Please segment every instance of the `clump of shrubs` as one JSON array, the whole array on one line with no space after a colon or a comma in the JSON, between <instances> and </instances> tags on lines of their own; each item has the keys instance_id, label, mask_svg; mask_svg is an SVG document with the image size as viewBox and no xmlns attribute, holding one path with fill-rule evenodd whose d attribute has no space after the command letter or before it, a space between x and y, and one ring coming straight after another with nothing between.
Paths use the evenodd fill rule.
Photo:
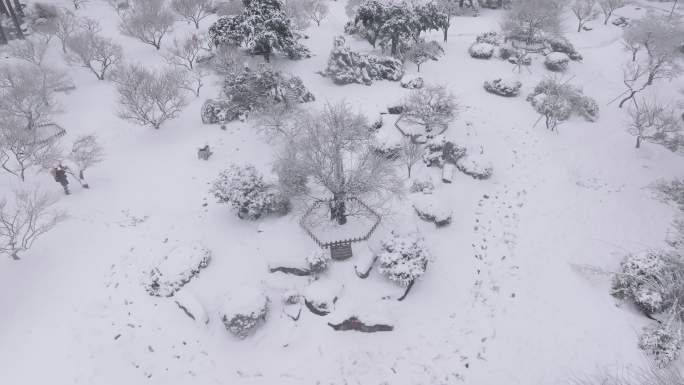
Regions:
<instances>
[{"instance_id":1,"label":"clump of shrubs","mask_svg":"<svg viewBox=\"0 0 684 385\"><path fill-rule=\"evenodd\" d=\"M647 327L639 339L639 347L651 356L659 367L664 367L668 365L679 357L684 340L682 336L682 328L681 321L673 319L666 322Z\"/></svg>"},{"instance_id":2,"label":"clump of shrubs","mask_svg":"<svg viewBox=\"0 0 684 385\"><path fill-rule=\"evenodd\" d=\"M505 40L505 37L499 33L494 31L482 33L476 37L476 43L485 43L490 44L494 46L498 46L502 45Z\"/></svg>"},{"instance_id":3,"label":"clump of shrubs","mask_svg":"<svg viewBox=\"0 0 684 385\"><path fill-rule=\"evenodd\" d=\"M261 291L248 289L227 299L223 309L221 318L224 325L227 330L238 338L243 339L247 337L255 331L266 319L269 306L269 299Z\"/></svg>"},{"instance_id":4,"label":"clump of shrubs","mask_svg":"<svg viewBox=\"0 0 684 385\"><path fill-rule=\"evenodd\" d=\"M565 71L568 67L570 59L568 55L564 53L558 52L553 52L546 55L544 63L546 68L551 71L557 72L561 72Z\"/></svg>"},{"instance_id":5,"label":"clump of shrubs","mask_svg":"<svg viewBox=\"0 0 684 385\"><path fill-rule=\"evenodd\" d=\"M583 59L582 55L577 52L575 48L569 40L564 37L555 35L549 35L544 37L544 45L547 51L553 52L557 52L566 54L571 60L576 61L580 61Z\"/></svg>"},{"instance_id":6,"label":"clump of shrubs","mask_svg":"<svg viewBox=\"0 0 684 385\"><path fill-rule=\"evenodd\" d=\"M255 70L245 67L241 70L228 73L225 77L221 100L208 100L202 108L202 122L224 122L238 119L245 120L250 112L281 104L289 106L314 101L315 97L304 85L299 76L287 75L264 64L260 64Z\"/></svg>"},{"instance_id":7,"label":"clump of shrubs","mask_svg":"<svg viewBox=\"0 0 684 385\"><path fill-rule=\"evenodd\" d=\"M390 280L401 286L406 287L406 291L400 300L406 296L416 280L422 277L426 270L430 258L430 254L425 244L423 237L416 233L403 234L393 231L390 236L382 241L381 246L381 250L378 255L379 269L380 273L384 275Z\"/></svg>"},{"instance_id":8,"label":"clump of shrubs","mask_svg":"<svg viewBox=\"0 0 684 385\"><path fill-rule=\"evenodd\" d=\"M334 39L334 45L329 57L326 69L321 74L332 79L337 84L350 84L355 83L369 85L375 80L388 80L397 81L401 79L404 73L403 63L399 60L395 58L386 56L378 56L361 54L350 49L346 44L344 37L339 36Z\"/></svg>"},{"instance_id":9,"label":"clump of shrubs","mask_svg":"<svg viewBox=\"0 0 684 385\"><path fill-rule=\"evenodd\" d=\"M509 79L498 78L491 81L485 81L484 85L484 89L488 92L498 95L508 97L517 96L520 92L520 88L522 87L522 83L520 81Z\"/></svg>"},{"instance_id":10,"label":"clump of shrubs","mask_svg":"<svg viewBox=\"0 0 684 385\"><path fill-rule=\"evenodd\" d=\"M468 51L471 57L479 59L489 59L494 55L495 46L489 43L476 43L471 45Z\"/></svg>"},{"instance_id":11,"label":"clump of shrubs","mask_svg":"<svg viewBox=\"0 0 684 385\"><path fill-rule=\"evenodd\" d=\"M219 177L213 184L211 191L220 203L229 203L236 210L239 218L244 219L255 220L269 214L284 215L290 210L289 200L272 185L265 182L261 174L251 165L243 166L231 165L228 169L220 173Z\"/></svg>"}]
</instances>

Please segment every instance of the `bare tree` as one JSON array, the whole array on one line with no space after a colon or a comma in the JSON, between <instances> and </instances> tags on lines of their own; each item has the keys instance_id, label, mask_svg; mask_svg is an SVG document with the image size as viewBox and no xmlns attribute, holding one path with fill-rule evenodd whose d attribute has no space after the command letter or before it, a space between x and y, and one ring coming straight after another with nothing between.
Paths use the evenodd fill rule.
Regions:
<instances>
[{"instance_id":1,"label":"bare tree","mask_svg":"<svg viewBox=\"0 0 684 385\"><path fill-rule=\"evenodd\" d=\"M523 41L529 44L538 43L542 38L544 33L557 34L561 32L561 15L563 8L562 2L557 0L520 0L513 3L511 10L506 15L503 22L502 28L508 37L514 39Z\"/></svg>"},{"instance_id":2,"label":"bare tree","mask_svg":"<svg viewBox=\"0 0 684 385\"><path fill-rule=\"evenodd\" d=\"M202 20L211 15L215 7L214 0L171 0L171 6L174 11L185 19L186 21L194 23L196 29L199 29L199 25Z\"/></svg>"},{"instance_id":3,"label":"bare tree","mask_svg":"<svg viewBox=\"0 0 684 385\"><path fill-rule=\"evenodd\" d=\"M182 82L180 87L192 93L197 97L199 97L201 88L204 86L204 78L209 74L202 68L196 67L190 70L186 69L183 74L184 78Z\"/></svg>"},{"instance_id":4,"label":"bare tree","mask_svg":"<svg viewBox=\"0 0 684 385\"><path fill-rule=\"evenodd\" d=\"M167 69L160 71L149 70L138 64L125 66L117 70L114 77L119 95L119 103L121 107L119 114L121 118L143 126L150 126L157 129L165 122L178 116L187 103L182 88L184 77L181 71L174 69Z\"/></svg>"},{"instance_id":5,"label":"bare tree","mask_svg":"<svg viewBox=\"0 0 684 385\"><path fill-rule=\"evenodd\" d=\"M83 188L89 188L89 184L85 180L85 171L91 167L101 162L104 156L104 150L97 140L96 135L80 135L73 143L71 150L67 157L75 167L76 174L73 174L72 168L68 168L69 172L77 179Z\"/></svg>"},{"instance_id":6,"label":"bare tree","mask_svg":"<svg viewBox=\"0 0 684 385\"><path fill-rule=\"evenodd\" d=\"M52 70L32 65L16 64L7 64L0 67L0 114L10 117L19 119L24 128L30 130L38 125L47 123L49 119L58 109L54 98L55 88L64 84L64 75Z\"/></svg>"},{"instance_id":7,"label":"bare tree","mask_svg":"<svg viewBox=\"0 0 684 385\"><path fill-rule=\"evenodd\" d=\"M670 18L666 16L651 13L637 21L624 34L625 45L632 49L633 59L628 65L624 72L623 82L628 89L619 96L627 95L619 102L620 109L628 101L660 79L674 79L682 73L679 37L684 36L684 27L681 18ZM645 51L645 55L638 57L639 51Z\"/></svg>"},{"instance_id":8,"label":"bare tree","mask_svg":"<svg viewBox=\"0 0 684 385\"><path fill-rule=\"evenodd\" d=\"M55 163L61 158L61 151L57 137L43 137L37 129L28 130L23 126L23 122L15 117L4 117L1 122L2 126L0 129L0 167L7 172L25 181L25 174L27 170L35 166L46 168Z\"/></svg>"},{"instance_id":9,"label":"bare tree","mask_svg":"<svg viewBox=\"0 0 684 385\"><path fill-rule=\"evenodd\" d=\"M78 29L78 20L75 14L69 10L61 9L58 14L54 21L54 33L60 41L63 53L66 53L67 42L74 32L75 33Z\"/></svg>"},{"instance_id":10,"label":"bare tree","mask_svg":"<svg viewBox=\"0 0 684 385\"><path fill-rule=\"evenodd\" d=\"M598 15L598 11L595 9L597 0L574 0L570 7L572 12L578 20L578 25L577 32L581 32L582 29L586 24L588 22L595 19Z\"/></svg>"},{"instance_id":11,"label":"bare tree","mask_svg":"<svg viewBox=\"0 0 684 385\"><path fill-rule=\"evenodd\" d=\"M101 36L96 28L91 24L83 27L81 31L70 36L67 42L68 51L67 56L67 60L71 63L76 64L89 70L100 80L104 80L109 69L116 65L121 61L123 54L122 47L111 39Z\"/></svg>"},{"instance_id":12,"label":"bare tree","mask_svg":"<svg viewBox=\"0 0 684 385\"><path fill-rule=\"evenodd\" d=\"M34 189L29 191L15 191L11 205L6 199L0 200L0 252L16 260L20 259L19 254L29 250L37 239L52 229L67 217L63 211L52 209L57 200L46 194Z\"/></svg>"},{"instance_id":13,"label":"bare tree","mask_svg":"<svg viewBox=\"0 0 684 385\"><path fill-rule=\"evenodd\" d=\"M624 7L626 1L622 0L598 0L599 7L604 16L604 25L608 25L607 24L610 18L616 9Z\"/></svg>"},{"instance_id":14,"label":"bare tree","mask_svg":"<svg viewBox=\"0 0 684 385\"><path fill-rule=\"evenodd\" d=\"M311 21L315 22L317 26L320 26L321 21L327 17L329 10L329 8L326 0L303 0L303 12Z\"/></svg>"},{"instance_id":15,"label":"bare tree","mask_svg":"<svg viewBox=\"0 0 684 385\"><path fill-rule=\"evenodd\" d=\"M301 31L304 30L310 26L312 20L308 16L305 10L305 5L304 1L300 0L283 0L283 10L288 18L290 19L293 25L296 29Z\"/></svg>"},{"instance_id":16,"label":"bare tree","mask_svg":"<svg viewBox=\"0 0 684 385\"><path fill-rule=\"evenodd\" d=\"M128 0L105 0L110 7L120 16L131 7Z\"/></svg>"},{"instance_id":17,"label":"bare tree","mask_svg":"<svg viewBox=\"0 0 684 385\"><path fill-rule=\"evenodd\" d=\"M635 103L634 107L630 109L630 115L632 120L629 127L629 133L636 137L636 148L640 148L643 141L647 141L653 143L661 145L672 151L676 151L679 147L684 145L683 124L673 108L659 104L655 101L650 101L643 99L638 103Z\"/></svg>"},{"instance_id":18,"label":"bare tree","mask_svg":"<svg viewBox=\"0 0 684 385\"><path fill-rule=\"evenodd\" d=\"M192 34L181 40L174 38L172 46L168 48L165 58L171 64L182 67L188 70L193 70L197 60L201 52L208 50L205 44L206 38L202 35Z\"/></svg>"},{"instance_id":19,"label":"bare tree","mask_svg":"<svg viewBox=\"0 0 684 385\"><path fill-rule=\"evenodd\" d=\"M417 65L417 71L420 72L420 68L423 63L430 60L437 61L444 53L444 49L440 45L440 44L434 41L426 41L422 38L413 44L406 55L406 59Z\"/></svg>"},{"instance_id":20,"label":"bare tree","mask_svg":"<svg viewBox=\"0 0 684 385\"><path fill-rule=\"evenodd\" d=\"M411 178L412 168L421 157L423 151L422 146L418 143L412 140L408 137L404 136L402 139L401 148L401 158L403 163L407 169L409 179Z\"/></svg>"},{"instance_id":21,"label":"bare tree","mask_svg":"<svg viewBox=\"0 0 684 385\"><path fill-rule=\"evenodd\" d=\"M164 36L172 30L175 19L174 14L166 7L165 0L132 0L129 8L120 14L121 18L120 28L122 32L138 39L144 43L152 45L158 50L161 48L161 42Z\"/></svg>"},{"instance_id":22,"label":"bare tree","mask_svg":"<svg viewBox=\"0 0 684 385\"><path fill-rule=\"evenodd\" d=\"M35 33L30 37L23 40L15 41L9 44L9 54L14 57L35 65L41 66L50 42L52 38L52 35L46 34L39 34Z\"/></svg>"},{"instance_id":23,"label":"bare tree","mask_svg":"<svg viewBox=\"0 0 684 385\"><path fill-rule=\"evenodd\" d=\"M365 116L353 112L346 103L334 105L328 104L321 112L299 114L297 122L293 126L297 128L288 139L280 157L276 163L284 163L286 167L276 167L280 180L300 180L309 178L319 187L331 194L333 199L330 209L331 220L335 220L340 224L346 223L347 214L345 203L348 197L381 194L385 192L399 192L401 184L395 174L395 168L391 161L377 154L371 146L373 136ZM291 191L302 190L287 188Z\"/></svg>"},{"instance_id":24,"label":"bare tree","mask_svg":"<svg viewBox=\"0 0 684 385\"><path fill-rule=\"evenodd\" d=\"M449 93L444 86L440 85L429 86L411 91L402 104L404 109L400 117L401 120L424 127L426 132L431 132L436 128L443 132L448 126L448 124L456 118L458 110L458 105L454 96Z\"/></svg>"}]
</instances>

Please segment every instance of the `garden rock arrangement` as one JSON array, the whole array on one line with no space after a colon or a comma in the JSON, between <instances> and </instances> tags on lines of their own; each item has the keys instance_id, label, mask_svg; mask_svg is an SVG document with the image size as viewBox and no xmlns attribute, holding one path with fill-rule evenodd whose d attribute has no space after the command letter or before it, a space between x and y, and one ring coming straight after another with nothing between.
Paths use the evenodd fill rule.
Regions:
<instances>
[{"instance_id":1,"label":"garden rock arrangement","mask_svg":"<svg viewBox=\"0 0 684 385\"><path fill-rule=\"evenodd\" d=\"M171 297L192 279L199 274L201 270L207 267L211 261L212 255L211 251L196 243L186 245L179 245L170 249L154 267L147 271L143 284L146 290L151 296L164 297Z\"/></svg>"},{"instance_id":2,"label":"garden rock arrangement","mask_svg":"<svg viewBox=\"0 0 684 385\"><path fill-rule=\"evenodd\" d=\"M247 337L251 334L262 324L266 321L269 305L269 300L264 293L257 289L251 289L249 288L240 293L236 293L225 299L221 316L222 322L227 330L238 338L243 339Z\"/></svg>"},{"instance_id":3,"label":"garden rock arrangement","mask_svg":"<svg viewBox=\"0 0 684 385\"><path fill-rule=\"evenodd\" d=\"M334 39L334 46L331 52L326 69L322 73L322 75L330 78L337 84L350 84L355 83L369 85L375 80L388 80L397 81L401 79L404 74L403 64L397 59L390 57L382 57L371 55L365 55L351 50L346 44L344 37L339 36Z\"/></svg>"},{"instance_id":4,"label":"garden rock arrangement","mask_svg":"<svg viewBox=\"0 0 684 385\"><path fill-rule=\"evenodd\" d=\"M520 93L520 89L522 85L520 81L509 79L498 78L491 81L485 81L484 85L485 91L498 95L508 97L516 96Z\"/></svg>"}]
</instances>

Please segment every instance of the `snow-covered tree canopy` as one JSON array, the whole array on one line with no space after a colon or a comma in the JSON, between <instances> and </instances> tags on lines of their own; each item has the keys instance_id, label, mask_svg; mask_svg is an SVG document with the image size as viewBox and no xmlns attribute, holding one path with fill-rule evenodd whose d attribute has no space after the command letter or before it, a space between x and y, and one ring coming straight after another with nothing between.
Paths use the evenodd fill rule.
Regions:
<instances>
[{"instance_id":1,"label":"snow-covered tree canopy","mask_svg":"<svg viewBox=\"0 0 684 385\"><path fill-rule=\"evenodd\" d=\"M240 14L221 17L209 28L209 36L214 46L227 45L232 45L245 48L250 55L262 55L266 61L270 60L271 55L277 52L282 52L291 59L298 59L309 55L308 49L299 43L299 35L295 33L292 21L286 16L282 2L278 0L243 0L244 8Z\"/></svg>"},{"instance_id":2,"label":"snow-covered tree canopy","mask_svg":"<svg viewBox=\"0 0 684 385\"><path fill-rule=\"evenodd\" d=\"M557 0L519 0L514 2L511 10L506 15L502 27L508 38L519 40L528 43L538 43L542 41L544 34L555 34L560 33L561 25L561 13L563 8L562 3Z\"/></svg>"}]
</instances>

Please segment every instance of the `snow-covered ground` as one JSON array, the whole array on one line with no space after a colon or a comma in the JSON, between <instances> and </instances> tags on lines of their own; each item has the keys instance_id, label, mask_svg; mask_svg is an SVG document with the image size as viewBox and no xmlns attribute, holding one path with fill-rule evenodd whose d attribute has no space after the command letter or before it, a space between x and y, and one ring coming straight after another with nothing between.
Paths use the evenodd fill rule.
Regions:
<instances>
[{"instance_id":1,"label":"snow-covered ground","mask_svg":"<svg viewBox=\"0 0 684 385\"><path fill-rule=\"evenodd\" d=\"M316 285L326 286L315 297L336 297L332 314L324 318L303 309L297 322L289 317L281 298L291 289L305 293L309 278L267 272L273 259L301 266L316 245L299 226L296 215L245 222L209 194L211 181L231 163L252 163L269 176L274 150L249 123L230 123L225 129L200 123L202 101L219 95L218 77L175 119L157 130L135 126L116 117L116 92L111 82L99 81L84 69L65 66L56 43L49 54L50 65L67 68L77 88L59 98L63 109L56 121L68 130L67 138L95 132L105 145L106 161L89 171L91 190L77 188L58 202L71 218L40 239L21 261L0 260L0 383L5 384L412 384L561 385L572 375L649 363L637 346L638 333L649 320L627 305L619 306L609 294L609 277L589 272L587 265L614 272L623 254L661 246L674 214L673 208L655 199L649 186L661 179L684 178L684 157L650 143L637 150L626 128L627 113L608 103L623 91L621 64L630 56L621 48L621 28L592 21L593 30L577 33L570 18L565 31L585 60L571 63L562 77L579 86L601 106L600 119L593 124L575 116L554 132L547 131L525 97L547 73L541 56L534 57L530 72L512 73L512 64L496 59L485 61L471 58L467 51L479 33L497 29L503 11L483 10L481 16L455 18L442 60L424 63L420 70L427 83L444 83L464 107L445 135L461 146L478 149L495 170L490 180L477 180L457 172L451 184L442 184L439 170L416 165L414 173L432 178L440 198L454 213L451 225L439 228L416 217L410 197L396 202L369 243L354 244L354 258L333 263ZM345 100L372 120L407 93L397 82L339 86L316 73L324 69L334 36L341 34L347 18L343 0L330 3L330 14L320 27L310 27L306 43L314 57L299 61L275 60L277 65L301 77L318 100L309 107ZM374 271L363 280L354 271L388 232L396 229L421 230L432 255L426 273L403 302L395 301L404 291ZM172 298L151 297L143 286L148 272L175 244L200 244L212 251L211 264L181 290L185 302L207 312L209 323L190 319ZM266 324L243 341L228 333L220 319L227 300L247 288L261 289L270 299ZM159 53L150 46L118 33L116 13L103 2L93 1L78 13L101 21L104 33L122 43L126 60L152 66L166 65ZM361 313L394 325L394 331L370 334L334 331L326 323ZM515 78L524 83L520 97L505 98L485 92L482 82L500 77ZM675 98L684 82L659 81L653 89L662 99ZM60 194L60 188L46 173L28 174L27 182ZM207 162L196 159L196 148L210 144L215 155ZM0 178L0 190L5 193L21 184L5 173ZM638 18L646 9L628 5L615 13ZM355 49L370 51L367 42L346 38ZM179 21L173 35L179 36L193 29ZM202 30L209 27L212 18L202 21Z\"/></svg>"}]
</instances>

